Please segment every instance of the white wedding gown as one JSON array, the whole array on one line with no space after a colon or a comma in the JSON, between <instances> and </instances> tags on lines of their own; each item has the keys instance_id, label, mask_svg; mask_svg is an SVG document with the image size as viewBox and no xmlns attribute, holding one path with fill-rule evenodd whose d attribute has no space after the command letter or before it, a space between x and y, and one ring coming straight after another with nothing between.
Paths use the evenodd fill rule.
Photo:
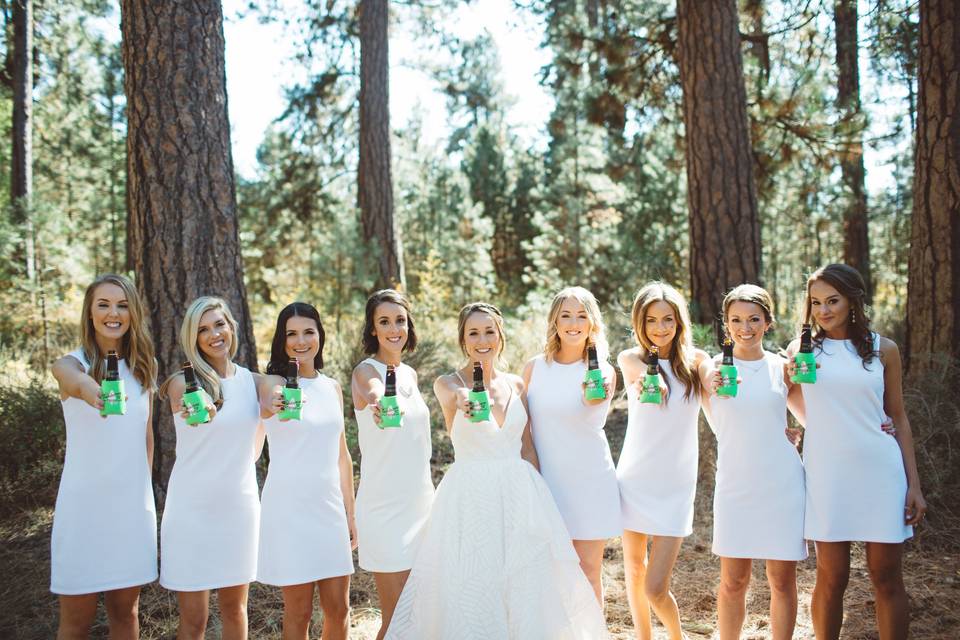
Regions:
<instances>
[{"instance_id":1,"label":"white wedding gown","mask_svg":"<svg viewBox=\"0 0 960 640\"><path fill-rule=\"evenodd\" d=\"M521 437L528 418L521 400L515 393L508 404L502 429L492 420L470 423L459 410L450 429L456 457L439 486L411 573L398 603L386 636L387 640L590 640L608 638L603 614L579 561L549 488L534 468L520 457Z\"/></svg>"}]
</instances>

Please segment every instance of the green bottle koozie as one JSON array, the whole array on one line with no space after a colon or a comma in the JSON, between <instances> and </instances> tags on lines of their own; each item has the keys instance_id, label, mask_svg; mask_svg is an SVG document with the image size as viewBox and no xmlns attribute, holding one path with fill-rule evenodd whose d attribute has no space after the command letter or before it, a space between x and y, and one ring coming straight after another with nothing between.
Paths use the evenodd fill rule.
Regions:
<instances>
[{"instance_id":1,"label":"green bottle koozie","mask_svg":"<svg viewBox=\"0 0 960 640\"><path fill-rule=\"evenodd\" d=\"M816 383L816 362L814 353L810 352L806 353L803 352L795 354L796 372L791 378L794 383L811 384Z\"/></svg>"},{"instance_id":2,"label":"green bottle koozie","mask_svg":"<svg viewBox=\"0 0 960 640\"><path fill-rule=\"evenodd\" d=\"M585 375L585 399L589 400L606 399L606 392L604 388L604 380L602 372L599 367L597 351L595 346L591 345L588 348L588 369Z\"/></svg>"},{"instance_id":3,"label":"green bottle koozie","mask_svg":"<svg viewBox=\"0 0 960 640\"><path fill-rule=\"evenodd\" d=\"M210 415L207 408L208 402L207 394L201 389L196 389L185 393L182 398L182 402L187 411L188 415L186 421L188 425L194 426L206 423L210 421Z\"/></svg>"},{"instance_id":4,"label":"green bottle koozie","mask_svg":"<svg viewBox=\"0 0 960 640\"><path fill-rule=\"evenodd\" d=\"M652 404L660 404L662 400L662 394L660 386L661 379L659 374L648 374L645 375L643 385L643 391L640 398L641 403Z\"/></svg>"},{"instance_id":5,"label":"green bottle koozie","mask_svg":"<svg viewBox=\"0 0 960 640\"><path fill-rule=\"evenodd\" d=\"M101 410L101 416L116 415L123 415L126 411L126 400L123 380L110 380L104 379L101 383L101 395L104 407Z\"/></svg>"},{"instance_id":6,"label":"green bottle koozie","mask_svg":"<svg viewBox=\"0 0 960 640\"><path fill-rule=\"evenodd\" d=\"M278 414L279 419L284 420L301 420L302 416L302 388L283 387L282 391L283 399L283 408Z\"/></svg>"},{"instance_id":7,"label":"green bottle koozie","mask_svg":"<svg viewBox=\"0 0 960 640\"><path fill-rule=\"evenodd\" d=\"M396 396L382 396L379 402L381 419L379 425L381 429L386 428L399 428L402 424L402 416Z\"/></svg>"},{"instance_id":8,"label":"green bottle koozie","mask_svg":"<svg viewBox=\"0 0 960 640\"><path fill-rule=\"evenodd\" d=\"M471 390L468 395L471 406L470 422L479 422L489 420L490 416L489 397L487 391L477 391Z\"/></svg>"},{"instance_id":9,"label":"green bottle koozie","mask_svg":"<svg viewBox=\"0 0 960 640\"><path fill-rule=\"evenodd\" d=\"M719 370L721 377L721 383L716 392L718 396L736 397L738 390L738 372L735 365L726 364L720 366Z\"/></svg>"}]
</instances>

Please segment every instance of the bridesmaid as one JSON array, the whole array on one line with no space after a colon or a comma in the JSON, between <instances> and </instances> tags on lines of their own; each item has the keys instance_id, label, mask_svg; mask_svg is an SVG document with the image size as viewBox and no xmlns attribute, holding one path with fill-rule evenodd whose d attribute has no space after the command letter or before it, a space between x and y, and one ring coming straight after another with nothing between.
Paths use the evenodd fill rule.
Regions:
<instances>
[{"instance_id":1,"label":"bridesmaid","mask_svg":"<svg viewBox=\"0 0 960 640\"><path fill-rule=\"evenodd\" d=\"M370 356L356 366L352 374L351 391L358 425L361 456L360 483L356 503L356 514L360 568L373 572L381 607L381 625L376 640L382 640L410 571L421 530L429 515L434 493L430 472L431 442L429 411L419 391L416 371L401 361L403 354L415 350L417 339L409 302L397 291L388 289L375 292L367 301L362 339L363 351ZM397 397L403 416L402 427L381 428L379 402L384 393L387 364L396 370Z\"/></svg>"},{"instance_id":2,"label":"bridesmaid","mask_svg":"<svg viewBox=\"0 0 960 640\"><path fill-rule=\"evenodd\" d=\"M774 322L772 299L767 290L746 283L731 290L722 301L724 328L734 344L733 355L740 380L737 397L715 395L721 384L719 360L704 359L700 369L704 395L704 410L719 443L714 500L713 552L721 557L721 573L718 597L718 621L720 640L739 639L745 616L745 602L754 557L764 559L770 592L770 626L773 640L789 640L793 634L797 611L796 564L807 557L807 546L803 536L804 470L796 448L786 439L787 406L802 417L800 389L784 375L785 362L780 356L764 350L763 338Z\"/></svg>"},{"instance_id":3,"label":"bridesmaid","mask_svg":"<svg viewBox=\"0 0 960 640\"><path fill-rule=\"evenodd\" d=\"M348 636L350 576L353 572L352 549L355 541L353 463L345 439L341 385L318 371L323 367L324 330L317 310L309 304L294 301L280 312L272 342L271 354L260 395L267 401L262 411L270 455L269 469L263 491L257 581L281 587L284 601L283 638L308 639L315 590L323 613L323 639L342 640ZM304 399L301 420L283 420L276 415L283 407L282 389L291 358L299 362L299 383Z\"/></svg>"},{"instance_id":4,"label":"bridesmaid","mask_svg":"<svg viewBox=\"0 0 960 640\"><path fill-rule=\"evenodd\" d=\"M691 533L698 460L698 416L700 408L700 381L697 370L708 354L693 347L687 303L676 289L662 282L650 282L639 290L632 307L632 326L639 346L622 351L618 357L628 397L628 426L617 469L623 522L623 546L628 598L638 639L652 638L651 607L667 630L671 640L683 638L677 604L670 590L670 580L683 538ZM647 354L653 345L658 348L663 400L660 406L640 403L642 383L647 369Z\"/></svg>"},{"instance_id":5,"label":"bridesmaid","mask_svg":"<svg viewBox=\"0 0 960 640\"><path fill-rule=\"evenodd\" d=\"M526 364L523 373L529 407L532 434L542 474L553 495L579 557L581 566L602 606L603 601L601 573L604 549L607 539L622 534L619 494L615 469L604 429L612 395L616 385L616 370L606 362L607 346L603 321L596 299L589 291L581 287L568 287L556 294L549 310L544 351ZM586 400L584 382L587 366L588 347L591 343L598 349L606 399Z\"/></svg>"},{"instance_id":6,"label":"bridesmaid","mask_svg":"<svg viewBox=\"0 0 960 640\"><path fill-rule=\"evenodd\" d=\"M214 416L209 423L192 426L186 423L187 413L182 405L185 383L181 372L170 377L161 389L169 398L177 435L176 458L169 481L161 528L161 586L177 592L179 612L178 640L202 640L207 623L210 590L217 589L223 639L235 640L247 638L247 600L249 584L256 576L260 505L254 464L261 451L264 439L257 389L262 377L233 362L238 349L237 323L224 300L214 297L199 297L188 307L180 331L180 345L212 403L208 408Z\"/></svg>"},{"instance_id":7,"label":"bridesmaid","mask_svg":"<svg viewBox=\"0 0 960 640\"><path fill-rule=\"evenodd\" d=\"M803 318L814 326L813 344L818 366L816 383L800 385L806 410L804 453L806 484L805 537L816 542L817 578L810 609L817 639L839 638L843 619L843 595L848 582L851 541L865 541L868 570L874 587L878 630L881 638L907 638L909 623L908 601L902 578L903 541L912 536L912 527L921 521L926 511L915 459L912 433L903 402L901 357L895 342L872 331L864 303L865 287L861 274L845 264L829 264L817 270L807 279ZM879 426L885 414L893 419L896 439L888 437ZM799 348L798 340L787 348L792 356ZM792 374L795 368L792 362L787 366Z\"/></svg>"},{"instance_id":8,"label":"bridesmaid","mask_svg":"<svg viewBox=\"0 0 960 640\"><path fill-rule=\"evenodd\" d=\"M122 275L106 274L97 278L85 291L80 322L81 347L56 361L52 371L58 383L67 435L65 459L54 514L51 544L51 591L59 596L60 613L57 639L87 638L95 617L99 593L103 591L111 638L130 639L139 638L138 605L141 586L157 579L156 515L150 475L153 453L151 410L157 369L146 309L132 282ZM100 383L105 375L107 351L117 351L126 400L126 413L102 418L99 412L103 407Z\"/></svg>"}]
</instances>

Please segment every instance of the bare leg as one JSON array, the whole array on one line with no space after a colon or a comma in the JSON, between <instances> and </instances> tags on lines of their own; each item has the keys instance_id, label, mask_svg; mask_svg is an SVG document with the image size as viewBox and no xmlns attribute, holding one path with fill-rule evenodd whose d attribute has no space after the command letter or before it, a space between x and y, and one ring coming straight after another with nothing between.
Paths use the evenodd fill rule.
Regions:
<instances>
[{"instance_id":1,"label":"bare leg","mask_svg":"<svg viewBox=\"0 0 960 640\"><path fill-rule=\"evenodd\" d=\"M573 545L580 559L580 564L583 571L594 590L596 596L602 608L603 604L602 569L603 554L606 540L572 540Z\"/></svg>"},{"instance_id":2,"label":"bare leg","mask_svg":"<svg viewBox=\"0 0 960 640\"><path fill-rule=\"evenodd\" d=\"M816 640L838 640L843 623L843 596L849 580L850 542L826 542L816 541L815 545L816 551L817 575L811 605L811 613Z\"/></svg>"},{"instance_id":3,"label":"bare leg","mask_svg":"<svg viewBox=\"0 0 960 640\"><path fill-rule=\"evenodd\" d=\"M223 632L222 640L246 640L248 632L247 601L248 597L249 583L235 586L220 588L218 592L218 601Z\"/></svg>"},{"instance_id":4,"label":"bare leg","mask_svg":"<svg viewBox=\"0 0 960 640\"><path fill-rule=\"evenodd\" d=\"M349 602L350 575L327 578L317 582L320 604L324 614L323 621L322 640L346 640L348 636L350 607Z\"/></svg>"},{"instance_id":5,"label":"bare leg","mask_svg":"<svg viewBox=\"0 0 960 640\"><path fill-rule=\"evenodd\" d=\"M670 640L680 640L684 638L681 627L678 605L670 589L671 574L679 553L683 538L664 536L652 536L645 586L646 597L651 607L668 632Z\"/></svg>"},{"instance_id":6,"label":"bare leg","mask_svg":"<svg viewBox=\"0 0 960 640\"><path fill-rule=\"evenodd\" d=\"M138 606L141 586L127 588L108 591L104 593L104 601L109 623L109 636L111 640L137 640L139 636Z\"/></svg>"},{"instance_id":7,"label":"bare leg","mask_svg":"<svg viewBox=\"0 0 960 640\"><path fill-rule=\"evenodd\" d=\"M78 595L59 595L59 622L56 640L87 640L96 614L99 593Z\"/></svg>"},{"instance_id":8,"label":"bare leg","mask_svg":"<svg viewBox=\"0 0 960 640\"><path fill-rule=\"evenodd\" d=\"M650 609L645 590L645 584L647 569L647 536L641 533L625 530L622 539L626 588L637 640L652 640L652 629Z\"/></svg>"},{"instance_id":9,"label":"bare leg","mask_svg":"<svg viewBox=\"0 0 960 640\"><path fill-rule=\"evenodd\" d=\"M307 640L312 615L314 586L315 582L301 584L282 587L284 606L282 629L282 640Z\"/></svg>"},{"instance_id":10,"label":"bare leg","mask_svg":"<svg viewBox=\"0 0 960 640\"><path fill-rule=\"evenodd\" d=\"M751 576L752 559L721 557L721 570L717 601L718 609L718 625L720 640L739 640L746 613L745 600Z\"/></svg>"},{"instance_id":11,"label":"bare leg","mask_svg":"<svg viewBox=\"0 0 960 640\"><path fill-rule=\"evenodd\" d=\"M209 613L209 590L191 592L177 592L179 615L179 622L177 640L203 640Z\"/></svg>"},{"instance_id":12,"label":"bare leg","mask_svg":"<svg viewBox=\"0 0 960 640\"><path fill-rule=\"evenodd\" d=\"M774 640L788 640L792 638L796 622L798 602L796 579L796 561L786 561L766 560L766 573L771 593L770 612L770 623Z\"/></svg>"},{"instance_id":13,"label":"bare leg","mask_svg":"<svg viewBox=\"0 0 960 640\"><path fill-rule=\"evenodd\" d=\"M902 574L902 543L866 543L867 561L870 577L873 584L876 597L876 615L879 633L881 640L901 640L908 637L909 623L909 605Z\"/></svg>"},{"instance_id":14,"label":"bare leg","mask_svg":"<svg viewBox=\"0 0 960 640\"><path fill-rule=\"evenodd\" d=\"M373 573L381 607L381 626L375 640L383 640L397 603L410 572L408 569L407 571L387 573Z\"/></svg>"}]
</instances>

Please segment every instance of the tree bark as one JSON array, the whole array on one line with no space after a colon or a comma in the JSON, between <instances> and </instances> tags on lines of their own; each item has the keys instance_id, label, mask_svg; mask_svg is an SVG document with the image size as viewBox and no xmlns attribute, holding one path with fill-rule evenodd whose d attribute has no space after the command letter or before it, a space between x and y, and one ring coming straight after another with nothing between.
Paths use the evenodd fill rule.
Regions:
<instances>
[{"instance_id":1,"label":"tree bark","mask_svg":"<svg viewBox=\"0 0 960 640\"><path fill-rule=\"evenodd\" d=\"M256 370L256 349L247 302L239 241L234 172L230 143L225 79L222 10L219 0L122 0L122 47L128 115L127 158L128 256L151 311L152 326L162 378L177 371L183 359L177 338L186 306L199 295L216 295L225 298L239 324L239 363ZM160 493L164 493L175 450L175 437L170 410L162 401L154 412L157 448L155 467Z\"/></svg>"},{"instance_id":2,"label":"tree bark","mask_svg":"<svg viewBox=\"0 0 960 640\"><path fill-rule=\"evenodd\" d=\"M865 179L862 136L864 123L861 108L858 63L858 13L856 0L837 0L834 7L836 38L836 61L838 73L837 106L841 116L839 136L842 146L840 161L843 182L846 193L846 201L843 214L843 261L858 270L864 278L867 288L867 301L871 301L873 289L871 273L868 231L868 210L864 183Z\"/></svg>"},{"instance_id":3,"label":"tree bark","mask_svg":"<svg viewBox=\"0 0 960 640\"><path fill-rule=\"evenodd\" d=\"M20 259L24 266L27 279L31 285L35 285L35 240L32 211L32 113L33 87L33 0L12 0L12 19L14 27L13 64L13 80L11 176L11 199L14 224L18 226L23 235L23 252Z\"/></svg>"},{"instance_id":4,"label":"tree bark","mask_svg":"<svg viewBox=\"0 0 960 640\"><path fill-rule=\"evenodd\" d=\"M389 109L389 63L388 32L389 0L361 0L359 5L360 21L361 69L358 186L358 200L364 237L373 250L377 253L379 271L378 284L382 287L405 286L405 277L401 242L394 215L391 168L391 151Z\"/></svg>"},{"instance_id":5,"label":"tree bark","mask_svg":"<svg viewBox=\"0 0 960 640\"><path fill-rule=\"evenodd\" d=\"M727 289L742 282L758 282L760 270L760 230L748 123L736 0L677 0L678 52L683 98L688 195L690 246L691 308L695 320L702 323L712 322L719 314L721 301Z\"/></svg>"},{"instance_id":6,"label":"tree bark","mask_svg":"<svg viewBox=\"0 0 960 640\"><path fill-rule=\"evenodd\" d=\"M918 111L911 241L909 259L909 276L906 335L908 363L911 372L927 370L939 356L960 357L960 105L960 5L946 0L921 0L919 6L919 58Z\"/></svg>"}]
</instances>

